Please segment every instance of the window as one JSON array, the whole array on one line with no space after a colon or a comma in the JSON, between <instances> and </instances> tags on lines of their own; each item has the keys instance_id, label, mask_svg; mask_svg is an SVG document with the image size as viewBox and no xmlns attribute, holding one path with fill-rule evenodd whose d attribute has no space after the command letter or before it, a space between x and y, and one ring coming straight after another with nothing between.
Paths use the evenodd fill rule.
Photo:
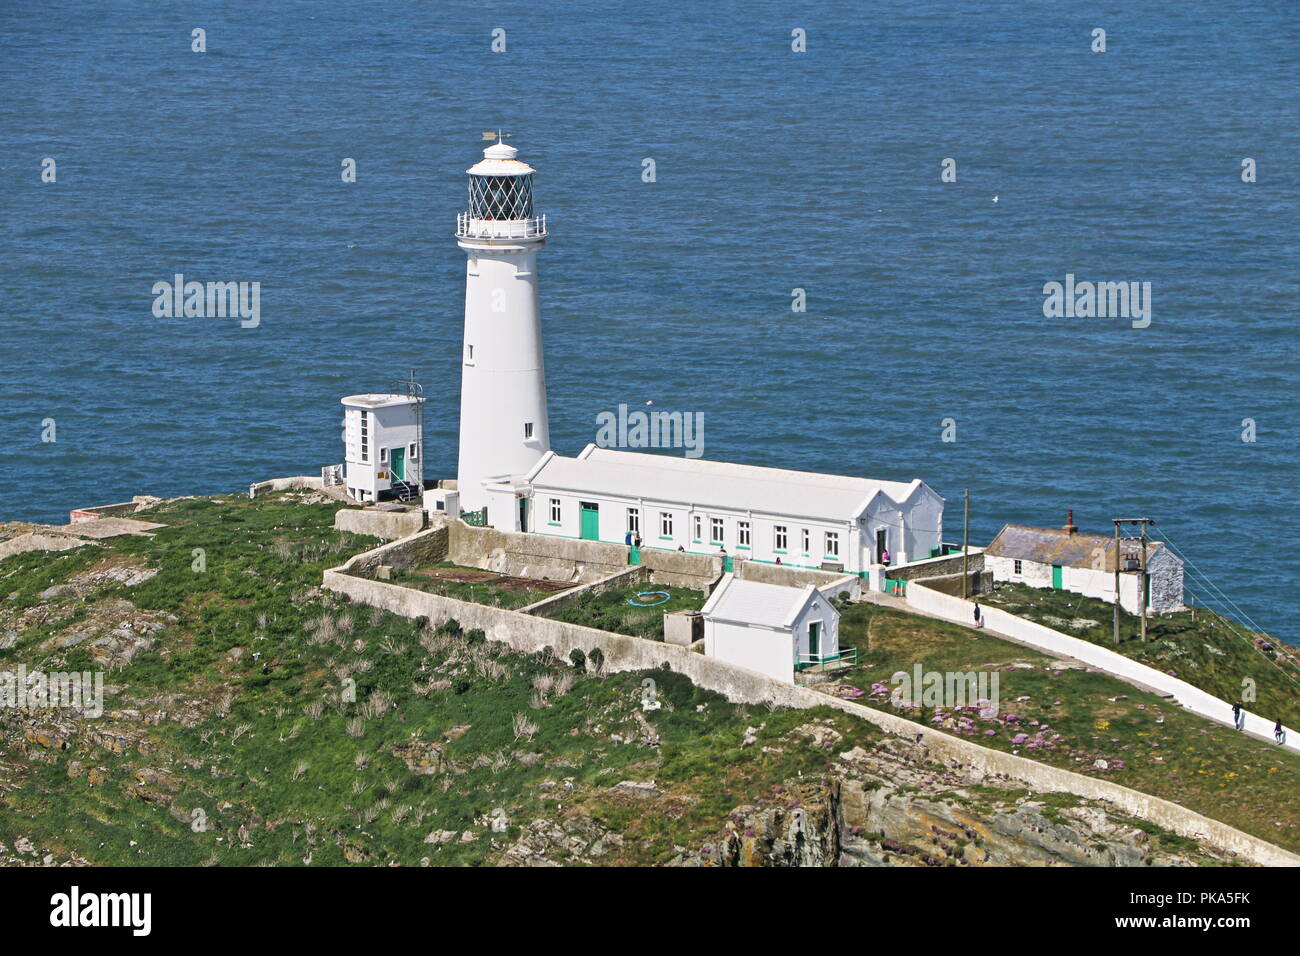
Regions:
<instances>
[{"instance_id":1,"label":"window","mask_svg":"<svg viewBox=\"0 0 1300 956\"><path fill-rule=\"evenodd\" d=\"M627 531L635 535L640 535L639 508L627 508Z\"/></svg>"},{"instance_id":2,"label":"window","mask_svg":"<svg viewBox=\"0 0 1300 956\"><path fill-rule=\"evenodd\" d=\"M524 424L524 436L525 440L532 439L534 432L534 425L531 421Z\"/></svg>"},{"instance_id":3,"label":"window","mask_svg":"<svg viewBox=\"0 0 1300 956\"><path fill-rule=\"evenodd\" d=\"M803 527L801 536L802 552L805 555L809 554L810 550L810 530Z\"/></svg>"},{"instance_id":4,"label":"window","mask_svg":"<svg viewBox=\"0 0 1300 956\"><path fill-rule=\"evenodd\" d=\"M1023 570L1022 565L1022 561L1019 559L1015 559L1013 562L1013 572L1017 575L1021 575Z\"/></svg>"},{"instance_id":5,"label":"window","mask_svg":"<svg viewBox=\"0 0 1300 956\"><path fill-rule=\"evenodd\" d=\"M696 514L693 518L693 540L698 543L702 537L702 517Z\"/></svg>"},{"instance_id":6,"label":"window","mask_svg":"<svg viewBox=\"0 0 1300 956\"><path fill-rule=\"evenodd\" d=\"M778 525L774 527L774 550L779 553L785 553L787 549L787 527L782 525Z\"/></svg>"},{"instance_id":7,"label":"window","mask_svg":"<svg viewBox=\"0 0 1300 956\"><path fill-rule=\"evenodd\" d=\"M413 442L408 445L408 458L412 460L418 459L419 455L419 450L418 443Z\"/></svg>"},{"instance_id":8,"label":"window","mask_svg":"<svg viewBox=\"0 0 1300 956\"><path fill-rule=\"evenodd\" d=\"M664 512L660 514L661 527L660 532L662 537L667 538L672 538L673 534L673 518L672 513Z\"/></svg>"},{"instance_id":9,"label":"window","mask_svg":"<svg viewBox=\"0 0 1300 956\"><path fill-rule=\"evenodd\" d=\"M722 544L724 531L722 518L711 518L710 525L711 529L710 538L710 543L715 544Z\"/></svg>"},{"instance_id":10,"label":"window","mask_svg":"<svg viewBox=\"0 0 1300 956\"><path fill-rule=\"evenodd\" d=\"M470 344L466 344L466 361L472 363L474 360L474 346Z\"/></svg>"},{"instance_id":11,"label":"window","mask_svg":"<svg viewBox=\"0 0 1300 956\"><path fill-rule=\"evenodd\" d=\"M561 521L561 499L549 498L550 512L550 522L553 524L559 524Z\"/></svg>"},{"instance_id":12,"label":"window","mask_svg":"<svg viewBox=\"0 0 1300 956\"><path fill-rule=\"evenodd\" d=\"M360 460L363 462L369 462L368 425L368 412L364 410L359 411L360 423Z\"/></svg>"},{"instance_id":13,"label":"window","mask_svg":"<svg viewBox=\"0 0 1300 956\"><path fill-rule=\"evenodd\" d=\"M839 558L839 534L836 532L825 532L825 554L827 558Z\"/></svg>"},{"instance_id":14,"label":"window","mask_svg":"<svg viewBox=\"0 0 1300 956\"><path fill-rule=\"evenodd\" d=\"M739 521L737 525L737 546L746 548L750 547L750 521Z\"/></svg>"},{"instance_id":15,"label":"window","mask_svg":"<svg viewBox=\"0 0 1300 956\"><path fill-rule=\"evenodd\" d=\"M379 460L381 464L388 462L388 448L382 446L379 450Z\"/></svg>"}]
</instances>

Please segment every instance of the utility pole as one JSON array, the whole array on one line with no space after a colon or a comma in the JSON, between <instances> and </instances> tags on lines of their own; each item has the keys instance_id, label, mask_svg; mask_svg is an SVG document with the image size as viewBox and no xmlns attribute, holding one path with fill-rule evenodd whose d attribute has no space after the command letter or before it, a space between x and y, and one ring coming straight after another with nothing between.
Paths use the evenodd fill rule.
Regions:
<instances>
[{"instance_id":1,"label":"utility pole","mask_svg":"<svg viewBox=\"0 0 1300 956\"><path fill-rule=\"evenodd\" d=\"M1147 620L1146 607L1148 526L1156 524L1153 518L1143 517L1138 518L1112 519L1115 527L1114 617L1113 632L1114 643L1118 646L1120 639L1120 577L1122 556L1121 549L1120 526L1124 524L1139 524L1141 548L1139 563L1136 600L1140 619L1141 641L1147 641Z\"/></svg>"},{"instance_id":2,"label":"utility pole","mask_svg":"<svg viewBox=\"0 0 1300 956\"><path fill-rule=\"evenodd\" d=\"M969 519L969 489L967 488L964 493L963 550L963 570L962 574L963 582L962 594L964 599L969 596L968 559Z\"/></svg>"},{"instance_id":3,"label":"utility pole","mask_svg":"<svg viewBox=\"0 0 1300 956\"><path fill-rule=\"evenodd\" d=\"M1144 519L1141 524L1141 548L1139 582L1137 599L1140 610L1140 624L1141 640L1145 643L1147 639L1147 602L1146 598L1147 588L1147 532L1148 520Z\"/></svg>"},{"instance_id":4,"label":"utility pole","mask_svg":"<svg viewBox=\"0 0 1300 956\"><path fill-rule=\"evenodd\" d=\"M1114 558L1115 562L1114 581L1113 638L1113 642L1117 648L1120 642L1120 566L1121 556L1120 531L1121 519L1112 519L1114 524L1114 535L1115 541Z\"/></svg>"}]
</instances>

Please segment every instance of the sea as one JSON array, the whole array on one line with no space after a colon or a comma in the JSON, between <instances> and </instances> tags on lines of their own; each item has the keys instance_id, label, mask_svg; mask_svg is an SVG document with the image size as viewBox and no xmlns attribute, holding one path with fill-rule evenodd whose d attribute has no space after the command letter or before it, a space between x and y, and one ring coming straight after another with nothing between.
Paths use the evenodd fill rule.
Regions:
<instances>
[{"instance_id":1,"label":"sea","mask_svg":"<svg viewBox=\"0 0 1300 956\"><path fill-rule=\"evenodd\" d=\"M1295 645L1300 639L1294 604L1300 560L1297 496L1297 268L1300 6L1292 2L773 2L488 2L269 0L46 2L35 6L0 0L0 520L63 521L69 509L148 495L217 494L342 460L340 396L384 389L413 374L426 390L426 477L455 476L464 262L453 235L470 167L498 129L538 171L534 190L551 235L539 262L552 446L571 455L596 437L598 415L624 405L703 414L705 458L898 480L922 478L946 498L945 538L961 540L963 495L970 493L970 542L985 545L1005 522L1059 528L1071 508L1082 531L1111 534L1111 518L1145 516L1188 563L1187 594ZM259 282L259 321L154 315L156 283L185 280ZM1135 283L1147 317L1048 314L1046 287L1068 281Z\"/></svg>"}]
</instances>

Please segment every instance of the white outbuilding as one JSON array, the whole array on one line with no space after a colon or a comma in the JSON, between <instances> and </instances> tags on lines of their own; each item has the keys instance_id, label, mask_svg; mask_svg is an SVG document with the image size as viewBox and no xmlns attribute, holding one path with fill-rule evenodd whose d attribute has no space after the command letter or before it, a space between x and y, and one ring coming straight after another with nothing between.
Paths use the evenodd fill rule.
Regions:
<instances>
[{"instance_id":1,"label":"white outbuilding","mask_svg":"<svg viewBox=\"0 0 1300 956\"><path fill-rule=\"evenodd\" d=\"M861 574L888 558L892 566L940 553L944 500L919 478L910 482L883 481L603 448L590 444L572 459L548 451L522 480L502 483L489 494L489 524L509 530L619 543L641 538L643 547L716 554L788 566Z\"/></svg>"},{"instance_id":2,"label":"white outbuilding","mask_svg":"<svg viewBox=\"0 0 1300 956\"><path fill-rule=\"evenodd\" d=\"M996 582L1020 583L1033 587L1066 590L1114 603L1116 567L1118 563L1121 606L1130 613L1138 614L1141 572L1140 543L1131 539L1122 539L1117 550L1114 537L1080 533L1070 516L1063 529L1046 529L1013 524L1006 525L983 552L984 565ZM1159 613L1181 609L1184 605L1183 581L1184 571L1183 561L1160 541L1147 541L1145 592L1148 611Z\"/></svg>"},{"instance_id":3,"label":"white outbuilding","mask_svg":"<svg viewBox=\"0 0 1300 956\"><path fill-rule=\"evenodd\" d=\"M839 613L825 595L812 586L802 589L742 580L726 573L703 608L705 654L793 684L795 671L839 659Z\"/></svg>"},{"instance_id":4,"label":"white outbuilding","mask_svg":"<svg viewBox=\"0 0 1300 956\"><path fill-rule=\"evenodd\" d=\"M345 409L343 437L345 448L345 482L349 496L358 501L373 501L392 497L409 500L420 495L422 488L422 468L421 429L422 399L404 394L358 394L343 398L341 402Z\"/></svg>"}]
</instances>

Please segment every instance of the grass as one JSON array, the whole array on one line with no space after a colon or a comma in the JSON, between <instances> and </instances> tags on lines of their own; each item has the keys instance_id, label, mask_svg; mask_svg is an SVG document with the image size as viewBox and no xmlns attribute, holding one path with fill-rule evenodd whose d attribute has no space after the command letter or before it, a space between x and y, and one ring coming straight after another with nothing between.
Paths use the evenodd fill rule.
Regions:
<instances>
[{"instance_id":1,"label":"grass","mask_svg":"<svg viewBox=\"0 0 1300 956\"><path fill-rule=\"evenodd\" d=\"M451 598L506 609L516 609L539 601L571 586L556 587L560 583L536 581L533 587L527 579L494 574L481 569L461 566L449 561L445 561L430 568L414 568L394 572L392 582Z\"/></svg>"},{"instance_id":2,"label":"grass","mask_svg":"<svg viewBox=\"0 0 1300 956\"><path fill-rule=\"evenodd\" d=\"M177 501L145 516L168 525L151 538L119 538L63 555L21 555L0 564L0 634L21 626L19 642L0 652L0 668L95 669L87 648L42 648L72 622L93 622L96 605L107 597L134 603L139 616L172 615L153 648L108 675L104 717L77 722L60 713L0 712L0 842L10 849L23 837L61 861L73 857L101 865L195 865L492 864L537 819L565 822L578 810L624 835L604 862L660 863L716 834L727 812L797 775L825 773L834 755L815 746L777 746L789 730L818 718L832 721L849 740L869 747L879 736L873 727L831 710L762 710L760 718L666 670L595 676L543 655L522 656L449 622L429 624L350 604L318 589L322 571L374 542L331 530L335 506L301 504L291 494L247 499ZM159 568L159 574L142 584L41 600L40 592L108 562ZM650 801L631 800L614 785L624 780L655 781L661 789ZM750 723L761 724L756 745L742 749L741 739ZM641 709L647 678L662 708ZM50 747L29 738L32 728L59 737ZM500 833L490 827L499 808L507 821ZM425 842L440 833L454 834L447 842Z\"/></svg>"},{"instance_id":3,"label":"grass","mask_svg":"<svg viewBox=\"0 0 1300 956\"><path fill-rule=\"evenodd\" d=\"M688 588L642 584L631 587L616 589L599 594L586 593L545 612L546 617L602 630L660 641L664 638L663 614L667 612L682 610L700 610L708 597L704 592ZM663 592L671 596L665 603L647 607L628 604L631 600L661 601ZM644 599L637 598L638 593L655 592Z\"/></svg>"},{"instance_id":4,"label":"grass","mask_svg":"<svg viewBox=\"0 0 1300 956\"><path fill-rule=\"evenodd\" d=\"M1190 683L1229 702L1240 701L1250 710L1274 720L1280 718L1289 726L1300 726L1300 652L1271 637L1247 631L1212 610L1200 609L1149 617L1147 642L1140 641L1140 619L1121 610L1121 643L1116 647L1113 638L1113 605L1064 590L1031 588L1021 584L1003 584L986 600L988 604L1118 652Z\"/></svg>"},{"instance_id":5,"label":"grass","mask_svg":"<svg viewBox=\"0 0 1300 956\"><path fill-rule=\"evenodd\" d=\"M1057 669L1046 655L999 640L983 632L879 606L859 603L846 609L841 620L840 645L859 648L859 666L836 675L835 682L867 691L859 702L885 709L896 709L888 700L895 671L911 672L916 662L924 669L943 672L997 671L1000 703L996 716L986 719L974 710L928 707L901 709L903 714L987 746L1115 782L1172 801L1293 850L1300 850L1300 808L1292 798L1300 789L1300 757L1191 714L1171 701L1143 692L1111 676L1081 668Z\"/></svg>"}]
</instances>

